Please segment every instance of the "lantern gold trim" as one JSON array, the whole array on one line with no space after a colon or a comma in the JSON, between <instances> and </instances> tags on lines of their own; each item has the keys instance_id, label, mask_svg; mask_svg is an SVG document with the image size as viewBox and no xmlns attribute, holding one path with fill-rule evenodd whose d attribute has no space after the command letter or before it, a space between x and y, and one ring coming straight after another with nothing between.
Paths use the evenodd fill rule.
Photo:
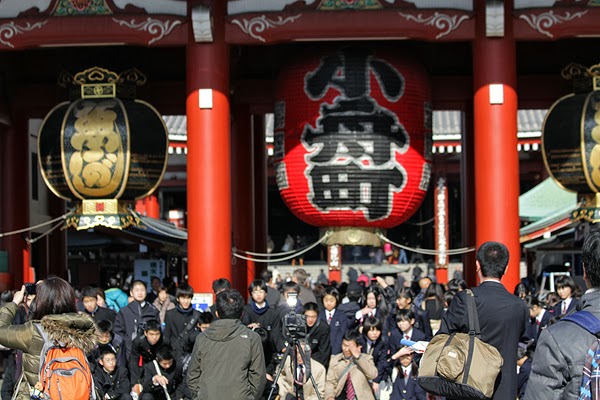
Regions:
<instances>
[{"instance_id":1,"label":"lantern gold trim","mask_svg":"<svg viewBox=\"0 0 600 400\"><path fill-rule=\"evenodd\" d=\"M38 151L38 165L40 166L41 175L46 185L50 190L53 193L58 197L64 200L70 200L72 199L61 194L51 185L46 173L45 169L41 167L43 165L40 151ZM43 132L42 131L49 117L53 115L54 111L63 106L70 104L69 102L62 102L54 107L46 116L42 122L40 126L39 132ZM38 133L37 142L37 148L40 149L40 139L41 135Z\"/></svg>"},{"instance_id":2,"label":"lantern gold trim","mask_svg":"<svg viewBox=\"0 0 600 400\"><path fill-rule=\"evenodd\" d=\"M549 166L545 149L544 139L545 135L542 133L541 142L542 158L545 167L550 177L554 182L558 186L563 189L570 192L576 192L564 186L554 175L552 170ZM572 93L560 98L553 104L547 112L542 125L542 132L544 132L547 120L551 113L558 104L565 99L576 96Z\"/></svg>"},{"instance_id":3,"label":"lantern gold trim","mask_svg":"<svg viewBox=\"0 0 600 400\"><path fill-rule=\"evenodd\" d=\"M90 98L112 98L116 97L116 85L113 83L103 83L99 84L83 84L81 87L81 99Z\"/></svg>"},{"instance_id":4,"label":"lantern gold trim","mask_svg":"<svg viewBox=\"0 0 600 400\"><path fill-rule=\"evenodd\" d=\"M364 246L366 245L378 247L382 245L382 242L379 235L381 234L385 234L385 230L379 228L369 227L349 227L330 227L321 229L321 233L322 235L324 230L327 237L323 244L328 246L333 245L360 245Z\"/></svg>"},{"instance_id":5,"label":"lantern gold trim","mask_svg":"<svg viewBox=\"0 0 600 400\"><path fill-rule=\"evenodd\" d=\"M580 148L582 160L584 175L589 188L591 189L593 193L598 193L598 189L594 184L588 170L588 162L586 157L585 136L585 112L590 101L591 97L591 93L586 96L585 101L583 105L581 114L580 131Z\"/></svg>"},{"instance_id":6,"label":"lantern gold trim","mask_svg":"<svg viewBox=\"0 0 600 400\"><path fill-rule=\"evenodd\" d=\"M97 199L91 200L83 199L81 210L83 215L100 214L114 214L118 213L118 200L114 199Z\"/></svg>"}]
</instances>

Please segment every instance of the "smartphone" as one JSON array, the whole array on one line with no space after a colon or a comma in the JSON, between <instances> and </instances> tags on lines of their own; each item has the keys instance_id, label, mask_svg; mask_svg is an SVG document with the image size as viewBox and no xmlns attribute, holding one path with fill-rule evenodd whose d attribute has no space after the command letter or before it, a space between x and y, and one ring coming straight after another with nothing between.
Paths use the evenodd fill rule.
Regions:
<instances>
[{"instance_id":1,"label":"smartphone","mask_svg":"<svg viewBox=\"0 0 600 400\"><path fill-rule=\"evenodd\" d=\"M24 284L26 292L28 295L32 295L36 294L36 284L34 283L26 283Z\"/></svg>"}]
</instances>

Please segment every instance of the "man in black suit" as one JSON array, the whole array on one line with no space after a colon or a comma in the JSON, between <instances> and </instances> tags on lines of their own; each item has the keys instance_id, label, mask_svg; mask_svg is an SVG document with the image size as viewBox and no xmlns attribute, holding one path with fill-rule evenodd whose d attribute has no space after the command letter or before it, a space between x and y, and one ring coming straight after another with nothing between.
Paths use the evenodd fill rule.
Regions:
<instances>
[{"instance_id":1,"label":"man in black suit","mask_svg":"<svg viewBox=\"0 0 600 400\"><path fill-rule=\"evenodd\" d=\"M481 330L481 340L497 348L503 358L504 362L497 381L493 399L500 400L515 399L517 395L517 381L516 366L517 349L519 340L525 331L529 317L529 311L524 301L507 291L500 281L508 266L509 254L508 249L503 244L496 242L486 242L478 248L476 265L481 284L472 290L474 294ZM447 333L457 332L468 333L468 320L464 291L457 293L442 320L440 329L438 333Z\"/></svg>"}]
</instances>

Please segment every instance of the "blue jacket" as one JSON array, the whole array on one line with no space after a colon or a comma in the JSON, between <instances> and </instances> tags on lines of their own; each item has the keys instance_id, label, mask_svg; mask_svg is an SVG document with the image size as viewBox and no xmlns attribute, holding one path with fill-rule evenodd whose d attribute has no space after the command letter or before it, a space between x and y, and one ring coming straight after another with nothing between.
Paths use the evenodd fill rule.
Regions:
<instances>
[{"instance_id":1,"label":"blue jacket","mask_svg":"<svg viewBox=\"0 0 600 400\"><path fill-rule=\"evenodd\" d=\"M119 288L111 288L106 290L105 291L105 295L107 306L114 311L118 313L120 309L126 307L128 304L128 295Z\"/></svg>"},{"instance_id":2,"label":"blue jacket","mask_svg":"<svg viewBox=\"0 0 600 400\"><path fill-rule=\"evenodd\" d=\"M383 380L387 379L390 375L390 362L387 360L392 356L388 353L390 352L388 338L382 335L375 343L370 354L372 355L373 359L378 371L378 376L372 381L379 383ZM368 339L366 336L363 338L365 343L362 347L362 353L367 353L367 346Z\"/></svg>"}]
</instances>

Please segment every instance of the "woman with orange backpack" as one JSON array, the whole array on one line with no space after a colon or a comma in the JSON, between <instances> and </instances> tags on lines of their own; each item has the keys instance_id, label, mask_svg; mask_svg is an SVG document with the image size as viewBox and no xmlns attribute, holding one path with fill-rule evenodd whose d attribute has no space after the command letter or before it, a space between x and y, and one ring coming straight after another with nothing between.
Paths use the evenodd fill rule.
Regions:
<instances>
[{"instance_id":1,"label":"woman with orange backpack","mask_svg":"<svg viewBox=\"0 0 600 400\"><path fill-rule=\"evenodd\" d=\"M19 306L24 300L26 293L25 285L14 295L13 300L0 309L0 344L6 347L23 351L22 374L18 380L17 399L52 398L59 398L55 393L60 390L62 398L77 400L95 398L94 386L85 354L95 346L96 337L94 321L90 316L77 313L75 303L75 293L70 284L59 277L51 276L36 285L36 296L31 305L31 319L21 325L11 325ZM60 380L60 385L50 384L50 375L54 374L51 382L57 382L57 378L60 374L59 368L71 368L76 364L79 371L66 380ZM54 355L59 353L63 356L67 355L63 361L59 361Z\"/></svg>"}]
</instances>

